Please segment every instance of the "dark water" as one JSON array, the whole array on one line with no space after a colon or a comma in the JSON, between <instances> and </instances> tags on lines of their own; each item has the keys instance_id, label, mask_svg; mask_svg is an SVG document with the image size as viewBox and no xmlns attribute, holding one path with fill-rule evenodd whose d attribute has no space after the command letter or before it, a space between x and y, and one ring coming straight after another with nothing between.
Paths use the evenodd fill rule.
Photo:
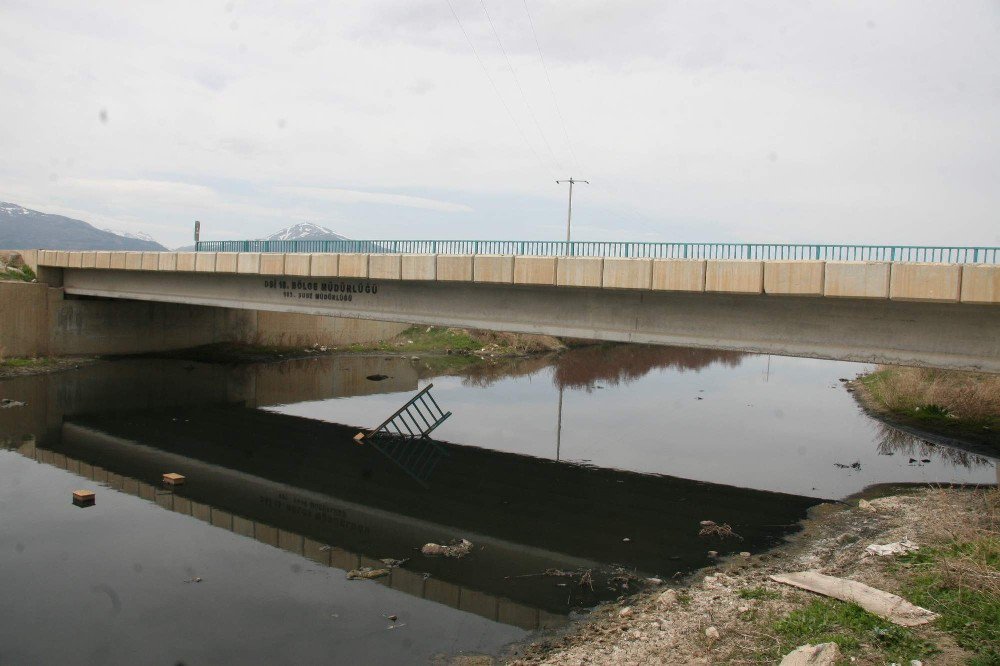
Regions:
<instances>
[{"instance_id":1,"label":"dark water","mask_svg":"<svg viewBox=\"0 0 1000 666\"><path fill-rule=\"evenodd\" d=\"M708 563L707 551L761 550L781 539L819 498L835 498L886 481L994 482L993 461L954 450L923 445L863 417L837 380L861 369L851 364L660 348L616 347L577 350L559 358L467 365L457 358L324 358L244 367L150 360L122 361L0 383L0 394L28 405L0 411L0 663L426 663L441 655L493 652L535 630L564 623L568 611L634 591L649 577L673 578ZM406 467L351 439L359 427L376 425L429 380L439 403L454 414L437 432L436 467L425 485L415 481ZM460 560L423 557L419 546L458 538L472 540L474 553ZM409 560L377 581L348 581L344 572L362 566L382 567L381 558ZM741 539L706 539L696 534L703 519L729 524ZM98 503L85 509L70 504L72 490L96 489ZM158 481L167 470L186 474L189 483L169 490ZM547 570L577 572L574 578L540 575ZM580 586L580 572L589 572L594 584Z\"/></svg>"}]
</instances>

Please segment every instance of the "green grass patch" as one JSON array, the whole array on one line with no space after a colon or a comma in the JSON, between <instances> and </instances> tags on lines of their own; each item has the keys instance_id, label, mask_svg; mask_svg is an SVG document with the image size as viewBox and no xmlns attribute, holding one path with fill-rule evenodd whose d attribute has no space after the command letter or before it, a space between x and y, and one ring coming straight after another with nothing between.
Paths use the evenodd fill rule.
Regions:
<instances>
[{"instance_id":1,"label":"green grass patch","mask_svg":"<svg viewBox=\"0 0 1000 666\"><path fill-rule=\"evenodd\" d=\"M781 598L781 594L776 591L767 589L761 586L750 588L743 588L738 591L739 598L750 600L772 600Z\"/></svg>"},{"instance_id":2,"label":"green grass patch","mask_svg":"<svg viewBox=\"0 0 1000 666\"><path fill-rule=\"evenodd\" d=\"M402 351L409 352L455 351L464 352L478 351L484 345L465 332L454 329L415 326L407 329L391 340L367 344L352 344L347 347L348 351L356 352L375 351L398 352Z\"/></svg>"},{"instance_id":3,"label":"green grass patch","mask_svg":"<svg viewBox=\"0 0 1000 666\"><path fill-rule=\"evenodd\" d=\"M905 587L905 594L912 602L930 609L940 614L938 626L954 636L959 645L975 655L969 663L980 666L1000 664L1000 562L1000 537L989 536L971 541L955 543L939 548L925 548L899 559L910 565L913 574Z\"/></svg>"},{"instance_id":4,"label":"green grass patch","mask_svg":"<svg viewBox=\"0 0 1000 666\"><path fill-rule=\"evenodd\" d=\"M866 611L859 606L830 599L817 599L774 622L772 629L781 642L772 656L777 657L807 643L814 644L828 642L836 642L846 658L874 652L885 663L906 663L914 659L923 659L937 651L932 645L915 634L912 630L898 626Z\"/></svg>"},{"instance_id":5,"label":"green grass patch","mask_svg":"<svg viewBox=\"0 0 1000 666\"><path fill-rule=\"evenodd\" d=\"M30 282L36 278L36 274L28 265L21 268L6 267L6 269L0 272L0 279L19 281Z\"/></svg>"}]
</instances>

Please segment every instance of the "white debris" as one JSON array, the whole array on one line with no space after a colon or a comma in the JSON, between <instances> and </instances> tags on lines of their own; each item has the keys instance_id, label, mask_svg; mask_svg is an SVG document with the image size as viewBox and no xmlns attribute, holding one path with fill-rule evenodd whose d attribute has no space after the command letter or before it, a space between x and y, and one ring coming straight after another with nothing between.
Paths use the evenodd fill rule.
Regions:
<instances>
[{"instance_id":1,"label":"white debris","mask_svg":"<svg viewBox=\"0 0 1000 666\"><path fill-rule=\"evenodd\" d=\"M784 657L779 666L834 666L839 660L841 655L838 644L831 642L814 645L804 645L797 648Z\"/></svg>"},{"instance_id":2,"label":"white debris","mask_svg":"<svg viewBox=\"0 0 1000 666\"><path fill-rule=\"evenodd\" d=\"M471 552L473 546L472 542L462 539L447 546L434 543L427 543L421 549L421 553L428 556L442 556L458 558L463 557Z\"/></svg>"},{"instance_id":3,"label":"white debris","mask_svg":"<svg viewBox=\"0 0 1000 666\"><path fill-rule=\"evenodd\" d=\"M866 551L867 554L882 557L892 555L904 554L919 550L919 546L908 539L904 539L901 541L882 545L874 544L867 546Z\"/></svg>"}]
</instances>

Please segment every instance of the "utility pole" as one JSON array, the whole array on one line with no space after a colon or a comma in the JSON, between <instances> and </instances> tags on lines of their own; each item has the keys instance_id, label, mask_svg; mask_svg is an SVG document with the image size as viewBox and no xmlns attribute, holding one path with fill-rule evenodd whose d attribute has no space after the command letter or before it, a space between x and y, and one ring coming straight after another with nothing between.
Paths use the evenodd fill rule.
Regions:
<instances>
[{"instance_id":1,"label":"utility pole","mask_svg":"<svg viewBox=\"0 0 1000 666\"><path fill-rule=\"evenodd\" d=\"M577 180L571 177L567 180L556 180L557 184L569 183L569 198L567 224L567 235L566 239L567 247L567 254L570 254L571 230L572 203L573 189L573 185L576 183L584 183L589 184L589 181L585 180Z\"/></svg>"}]
</instances>

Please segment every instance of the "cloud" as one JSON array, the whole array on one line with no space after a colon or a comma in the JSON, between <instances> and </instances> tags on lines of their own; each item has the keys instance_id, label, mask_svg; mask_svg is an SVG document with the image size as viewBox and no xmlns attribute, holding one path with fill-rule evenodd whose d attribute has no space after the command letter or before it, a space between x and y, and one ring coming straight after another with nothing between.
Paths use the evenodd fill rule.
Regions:
<instances>
[{"instance_id":1,"label":"cloud","mask_svg":"<svg viewBox=\"0 0 1000 666\"><path fill-rule=\"evenodd\" d=\"M301 197L337 203L350 204L374 204L405 207L453 213L458 212L464 213L473 212L473 208L468 205L413 196L378 192L369 192L346 189L291 186L274 188L278 192L289 197Z\"/></svg>"}]
</instances>

